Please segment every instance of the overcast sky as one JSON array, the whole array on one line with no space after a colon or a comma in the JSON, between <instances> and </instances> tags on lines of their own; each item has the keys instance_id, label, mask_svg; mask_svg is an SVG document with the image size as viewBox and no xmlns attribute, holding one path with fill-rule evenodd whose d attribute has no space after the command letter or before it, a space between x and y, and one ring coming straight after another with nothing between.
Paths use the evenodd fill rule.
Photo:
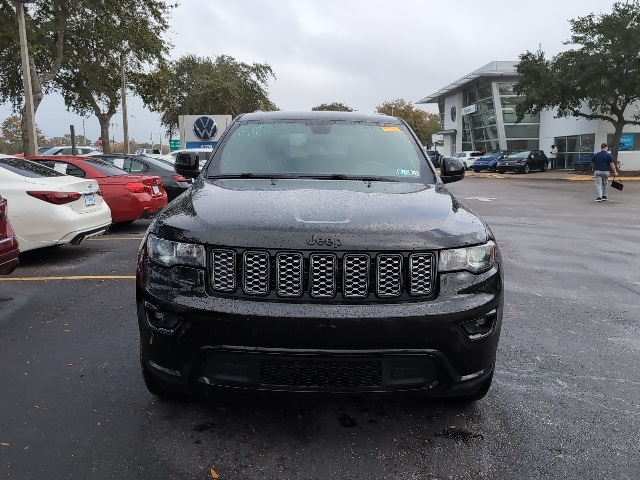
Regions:
<instances>
[{"instance_id":1,"label":"overcast sky","mask_svg":"<svg viewBox=\"0 0 640 480\"><path fill-rule=\"evenodd\" d=\"M269 63L278 77L269 84L268 92L273 102L282 110L308 110L321 103L341 102L363 113L373 113L382 102L401 98L413 103L493 60L518 60L518 56L528 50L535 51L540 44L549 57L569 48L562 43L570 37L569 19L589 14L611 11L614 0L493 0L486 2L475 0L321 0L244 0L226 1L180 0L180 5L173 12L167 37L173 45L171 57L176 59L188 53L204 56L229 55L242 62ZM64 135L74 123L77 133L82 134L82 118L68 112L60 98L51 94L44 99L36 115L37 124L47 137ZM162 131L157 115L146 110L139 98L128 95L130 138L142 143L152 138L156 144ZM99 125L95 117L85 119L86 137L94 141L99 136ZM116 140L123 140L121 111L113 119ZM4 106L1 111L3 118L10 114L9 106ZM434 106L424 106L427 111L435 111Z\"/></svg>"}]
</instances>

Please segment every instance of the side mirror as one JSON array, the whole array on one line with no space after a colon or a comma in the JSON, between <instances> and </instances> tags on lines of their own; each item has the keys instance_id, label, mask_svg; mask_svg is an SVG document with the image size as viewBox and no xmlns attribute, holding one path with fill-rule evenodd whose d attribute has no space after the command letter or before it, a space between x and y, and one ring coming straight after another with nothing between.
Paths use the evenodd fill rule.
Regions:
<instances>
[{"instance_id":1,"label":"side mirror","mask_svg":"<svg viewBox=\"0 0 640 480\"><path fill-rule=\"evenodd\" d=\"M175 163L174 168L177 174L181 175L188 178L197 178L200 172L199 167L199 158L197 154L192 152L190 153L184 152L177 155Z\"/></svg>"},{"instance_id":2,"label":"side mirror","mask_svg":"<svg viewBox=\"0 0 640 480\"><path fill-rule=\"evenodd\" d=\"M440 175L443 183L450 183L458 181L463 179L465 175L465 169L463 161L461 159L452 157L443 157L441 163L441 173Z\"/></svg>"}]
</instances>

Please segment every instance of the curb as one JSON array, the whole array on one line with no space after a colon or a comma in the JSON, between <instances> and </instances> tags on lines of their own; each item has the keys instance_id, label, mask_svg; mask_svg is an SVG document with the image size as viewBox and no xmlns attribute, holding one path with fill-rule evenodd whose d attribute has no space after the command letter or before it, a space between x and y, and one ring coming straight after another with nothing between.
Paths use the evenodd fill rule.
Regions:
<instances>
[{"instance_id":1,"label":"curb","mask_svg":"<svg viewBox=\"0 0 640 480\"><path fill-rule=\"evenodd\" d=\"M594 181L594 175L577 175L567 172L567 176L560 177L556 176L544 176L544 172L538 172L542 175L533 175L517 174L507 175L490 172L484 173L465 173L465 177L493 178L504 179L508 178L521 179L559 180L562 181ZM617 176L623 181L640 181L640 176L623 177Z\"/></svg>"}]
</instances>

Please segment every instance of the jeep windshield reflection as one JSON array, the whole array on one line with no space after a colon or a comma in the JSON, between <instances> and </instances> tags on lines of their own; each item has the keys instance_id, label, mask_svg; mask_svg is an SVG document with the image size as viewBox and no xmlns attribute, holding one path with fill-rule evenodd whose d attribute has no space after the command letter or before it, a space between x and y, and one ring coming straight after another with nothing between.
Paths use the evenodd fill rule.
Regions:
<instances>
[{"instance_id":1,"label":"jeep windshield reflection","mask_svg":"<svg viewBox=\"0 0 640 480\"><path fill-rule=\"evenodd\" d=\"M326 121L311 122L307 120L283 120L271 122L241 122L231 129L220 144L207 168L207 178L326 178L336 180L353 180L435 183L436 179L419 144L406 126L397 124L344 121Z\"/></svg>"}]
</instances>

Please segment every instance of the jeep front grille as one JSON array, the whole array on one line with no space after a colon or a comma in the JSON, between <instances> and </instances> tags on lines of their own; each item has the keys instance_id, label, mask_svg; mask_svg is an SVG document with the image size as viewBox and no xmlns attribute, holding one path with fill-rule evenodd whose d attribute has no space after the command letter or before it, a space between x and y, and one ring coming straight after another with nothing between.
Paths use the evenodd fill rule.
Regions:
<instances>
[{"instance_id":1,"label":"jeep front grille","mask_svg":"<svg viewBox=\"0 0 640 480\"><path fill-rule=\"evenodd\" d=\"M288 252L274 252L247 250L238 252L230 250L211 249L210 268L211 289L215 292L250 296L271 296L277 298L305 299L318 301L335 299L353 301L398 299L402 297L428 297L434 293L435 277L435 253L414 253Z\"/></svg>"}]
</instances>

